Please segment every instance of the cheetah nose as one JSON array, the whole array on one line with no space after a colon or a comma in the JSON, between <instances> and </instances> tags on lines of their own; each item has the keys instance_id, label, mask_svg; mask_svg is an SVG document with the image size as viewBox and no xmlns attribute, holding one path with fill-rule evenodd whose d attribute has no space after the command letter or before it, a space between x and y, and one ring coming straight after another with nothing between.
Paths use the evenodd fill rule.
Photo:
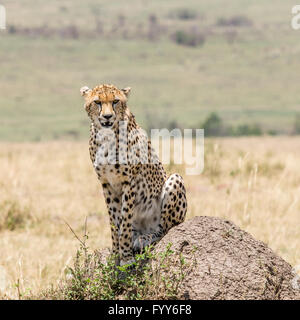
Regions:
<instances>
[{"instance_id":1,"label":"cheetah nose","mask_svg":"<svg viewBox=\"0 0 300 320\"><path fill-rule=\"evenodd\" d=\"M109 120L112 116L112 114L106 114L108 115L103 115L103 117L107 120Z\"/></svg>"}]
</instances>

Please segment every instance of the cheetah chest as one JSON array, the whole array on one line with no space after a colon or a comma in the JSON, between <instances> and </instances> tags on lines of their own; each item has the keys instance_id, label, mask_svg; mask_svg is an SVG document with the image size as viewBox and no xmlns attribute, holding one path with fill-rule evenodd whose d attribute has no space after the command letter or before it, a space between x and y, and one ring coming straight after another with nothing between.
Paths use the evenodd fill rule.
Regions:
<instances>
[{"instance_id":1,"label":"cheetah chest","mask_svg":"<svg viewBox=\"0 0 300 320\"><path fill-rule=\"evenodd\" d=\"M102 183L103 182L108 183L113 190L116 195L120 196L122 193L122 183L124 179L123 178L121 173L117 171L117 170L114 165L106 165L102 167L101 166L100 174Z\"/></svg>"}]
</instances>

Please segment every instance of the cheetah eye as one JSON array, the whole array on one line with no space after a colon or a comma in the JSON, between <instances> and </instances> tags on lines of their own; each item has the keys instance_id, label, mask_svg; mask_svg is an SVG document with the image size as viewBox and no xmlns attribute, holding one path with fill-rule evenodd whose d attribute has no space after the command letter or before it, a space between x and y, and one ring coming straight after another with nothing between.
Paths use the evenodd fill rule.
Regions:
<instances>
[{"instance_id":1,"label":"cheetah eye","mask_svg":"<svg viewBox=\"0 0 300 320\"><path fill-rule=\"evenodd\" d=\"M116 105L119 101L120 100L116 99L113 101L113 105Z\"/></svg>"},{"instance_id":2,"label":"cheetah eye","mask_svg":"<svg viewBox=\"0 0 300 320\"><path fill-rule=\"evenodd\" d=\"M99 100L95 100L94 103L99 106L101 107L101 101Z\"/></svg>"}]
</instances>

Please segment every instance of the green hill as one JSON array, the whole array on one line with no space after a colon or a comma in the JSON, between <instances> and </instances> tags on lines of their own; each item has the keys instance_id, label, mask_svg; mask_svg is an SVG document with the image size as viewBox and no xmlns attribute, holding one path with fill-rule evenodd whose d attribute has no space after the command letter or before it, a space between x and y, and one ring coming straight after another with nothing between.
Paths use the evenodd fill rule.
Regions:
<instances>
[{"instance_id":1,"label":"green hill","mask_svg":"<svg viewBox=\"0 0 300 320\"><path fill-rule=\"evenodd\" d=\"M129 105L140 123L146 127L161 127L176 123L182 127L200 127L209 114L216 112L228 126L237 126L246 124L262 126L264 132L273 131L284 133L291 132L297 115L300 111L299 78L300 62L299 58L300 46L299 38L300 32L291 28L291 9L295 1L283 0L214 0L206 1L190 0L186 1L132 0L129 5L120 0L111 1L87 0L59 1L25 0L4 3L7 13L7 30L0 30L0 140L19 141L33 141L64 138L82 138L88 135L88 121L78 89L84 85L93 86L100 83L113 83L119 86L132 86L132 93Z\"/></svg>"}]
</instances>

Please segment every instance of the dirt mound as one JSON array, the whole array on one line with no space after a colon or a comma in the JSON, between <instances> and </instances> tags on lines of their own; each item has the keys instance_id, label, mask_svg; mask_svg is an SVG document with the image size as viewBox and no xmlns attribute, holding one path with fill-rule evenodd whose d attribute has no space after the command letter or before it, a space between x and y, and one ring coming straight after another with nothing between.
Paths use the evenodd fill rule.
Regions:
<instances>
[{"instance_id":1,"label":"dirt mound","mask_svg":"<svg viewBox=\"0 0 300 320\"><path fill-rule=\"evenodd\" d=\"M172 229L155 247L155 252L163 252L168 244L172 243L172 251L181 252L186 262L195 264L190 270L179 290L179 299L300 299L300 282L294 289L292 284L295 274L291 266L276 254L262 242L256 240L248 233L235 226L232 222L214 217L208 217L200 216L187 221ZM177 261L171 267L170 272L177 271L180 267Z\"/></svg>"}]
</instances>

